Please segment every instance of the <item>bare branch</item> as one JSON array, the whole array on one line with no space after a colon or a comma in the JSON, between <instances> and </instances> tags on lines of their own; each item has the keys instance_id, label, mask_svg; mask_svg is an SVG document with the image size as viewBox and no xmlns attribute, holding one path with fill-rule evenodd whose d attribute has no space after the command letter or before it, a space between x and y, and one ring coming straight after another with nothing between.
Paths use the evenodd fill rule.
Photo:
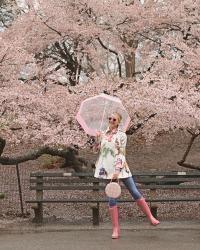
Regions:
<instances>
[{"instance_id":1,"label":"bare branch","mask_svg":"<svg viewBox=\"0 0 200 250\"><path fill-rule=\"evenodd\" d=\"M62 33L54 28L52 27L47 23L50 18L49 18L45 21L43 21L43 24L51 30L55 32L60 36L62 37Z\"/></svg>"},{"instance_id":2,"label":"bare branch","mask_svg":"<svg viewBox=\"0 0 200 250\"><path fill-rule=\"evenodd\" d=\"M0 60L0 64L2 64L6 59L6 55L8 54L5 53Z\"/></svg>"},{"instance_id":3,"label":"bare branch","mask_svg":"<svg viewBox=\"0 0 200 250\"><path fill-rule=\"evenodd\" d=\"M129 22L130 20L127 16L123 21L115 25L117 26L117 27L124 24Z\"/></svg>"},{"instance_id":4,"label":"bare branch","mask_svg":"<svg viewBox=\"0 0 200 250\"><path fill-rule=\"evenodd\" d=\"M193 143L197 136L197 135L192 134L192 136L189 143L187 148L184 154L182 160L181 158L181 162L180 160L179 163L183 162L181 163L185 162L188 155L191 149Z\"/></svg>"},{"instance_id":5,"label":"bare branch","mask_svg":"<svg viewBox=\"0 0 200 250\"><path fill-rule=\"evenodd\" d=\"M187 163L185 163L187 157L191 149L192 145L193 144L195 139L200 135L200 130L199 133L197 133L191 129L187 129L187 131L191 134L191 138L188 145L186 150L184 154L182 159L176 163L179 165L186 168L200 170L200 166L197 166L193 164Z\"/></svg>"},{"instance_id":6,"label":"bare branch","mask_svg":"<svg viewBox=\"0 0 200 250\"><path fill-rule=\"evenodd\" d=\"M177 162L177 164L183 167L190 169L200 170L200 166L197 166L192 164L180 162Z\"/></svg>"},{"instance_id":7,"label":"bare branch","mask_svg":"<svg viewBox=\"0 0 200 250\"><path fill-rule=\"evenodd\" d=\"M53 148L46 146L45 146L35 150L31 151L28 153L27 154L15 157L5 157L1 156L0 159L0 163L3 165L12 165L17 164L31 160L34 160L38 158L42 155L44 154L48 154L54 156L59 156L63 158L68 158L70 159L75 157L75 154L77 154L75 150L69 147L70 148L64 149L59 149Z\"/></svg>"},{"instance_id":8,"label":"bare branch","mask_svg":"<svg viewBox=\"0 0 200 250\"><path fill-rule=\"evenodd\" d=\"M119 77L122 77L121 62L120 64L119 56L117 52L105 46L99 37L97 39L103 48L112 53L116 55L118 65L119 73Z\"/></svg>"},{"instance_id":9,"label":"bare branch","mask_svg":"<svg viewBox=\"0 0 200 250\"><path fill-rule=\"evenodd\" d=\"M7 109L5 108L4 108L0 115L1 118L5 113Z\"/></svg>"},{"instance_id":10,"label":"bare branch","mask_svg":"<svg viewBox=\"0 0 200 250\"><path fill-rule=\"evenodd\" d=\"M1 155L2 154L6 144L6 140L4 140L4 139L0 137L0 157Z\"/></svg>"},{"instance_id":11,"label":"bare branch","mask_svg":"<svg viewBox=\"0 0 200 250\"><path fill-rule=\"evenodd\" d=\"M5 147L6 143L6 141L0 137L0 164L5 165L13 165L25 162L31 160L35 160L41 156L45 154L51 155L53 156L57 156L61 157L65 159L65 163L60 167L71 167L77 172L83 172L83 166L91 167L91 162L83 158L78 156L78 151L75 149L70 147L64 148L54 148L47 146L45 146L35 150L33 150L23 155L14 157L7 157L1 156Z\"/></svg>"},{"instance_id":12,"label":"bare branch","mask_svg":"<svg viewBox=\"0 0 200 250\"><path fill-rule=\"evenodd\" d=\"M144 126L147 121L148 123L148 120L156 116L157 113L154 113L145 118L143 122L140 122L135 125L133 125L128 129L126 133L129 135L131 135L136 132L136 131Z\"/></svg>"}]
</instances>

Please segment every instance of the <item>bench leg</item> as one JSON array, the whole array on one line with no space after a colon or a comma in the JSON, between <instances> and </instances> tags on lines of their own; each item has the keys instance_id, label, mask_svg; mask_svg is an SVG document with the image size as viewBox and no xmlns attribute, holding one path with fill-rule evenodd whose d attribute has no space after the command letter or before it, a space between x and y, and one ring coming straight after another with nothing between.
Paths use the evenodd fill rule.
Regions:
<instances>
[{"instance_id":1,"label":"bench leg","mask_svg":"<svg viewBox=\"0 0 200 250\"><path fill-rule=\"evenodd\" d=\"M93 206L92 209L93 223L93 225L96 225L94 226L99 225L99 203L97 203L97 206Z\"/></svg>"},{"instance_id":2,"label":"bench leg","mask_svg":"<svg viewBox=\"0 0 200 250\"><path fill-rule=\"evenodd\" d=\"M154 217L154 218L158 219L157 214L157 209L158 207L156 203L152 202L150 202L150 208L151 212ZM150 192L150 196L152 200L157 198L157 194L156 189L151 189Z\"/></svg>"},{"instance_id":3,"label":"bench leg","mask_svg":"<svg viewBox=\"0 0 200 250\"><path fill-rule=\"evenodd\" d=\"M153 216L157 219L158 219L157 214L157 206L151 206L150 209Z\"/></svg>"},{"instance_id":4,"label":"bench leg","mask_svg":"<svg viewBox=\"0 0 200 250\"><path fill-rule=\"evenodd\" d=\"M43 221L43 207L42 203L38 203L37 206L33 207L35 216L32 221L32 222L37 223L42 223Z\"/></svg>"}]
</instances>

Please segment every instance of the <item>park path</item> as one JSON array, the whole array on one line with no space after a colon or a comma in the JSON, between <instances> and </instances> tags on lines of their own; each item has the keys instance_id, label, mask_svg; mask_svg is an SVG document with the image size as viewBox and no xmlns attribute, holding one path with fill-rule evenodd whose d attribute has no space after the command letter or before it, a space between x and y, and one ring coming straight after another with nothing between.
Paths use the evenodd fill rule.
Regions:
<instances>
[{"instance_id":1,"label":"park path","mask_svg":"<svg viewBox=\"0 0 200 250\"><path fill-rule=\"evenodd\" d=\"M200 232L192 230L172 230L168 231L162 230L144 230L140 231L124 230L121 234L121 238L117 240L112 240L110 237L110 231L106 230L101 230L99 231L80 231L58 232L31 233L19 234L5 234L0 235L0 250L81 250L119 250L128 250L132 249L137 250L175 250L179 249L184 250L200 250Z\"/></svg>"},{"instance_id":2,"label":"park path","mask_svg":"<svg viewBox=\"0 0 200 250\"><path fill-rule=\"evenodd\" d=\"M39 226L35 226L29 223L13 224L8 225L0 230L0 250L81 250L131 250L129 249L138 250L175 250L179 249L184 250L200 250L200 222L198 221L193 222L189 221L184 222L172 221L170 222L162 222L158 227L152 227L146 223L130 224L125 223L121 225L121 238L117 240L111 240L111 229L110 224L103 224L98 227L94 227L89 225L78 225L54 224L48 224Z\"/></svg>"}]
</instances>

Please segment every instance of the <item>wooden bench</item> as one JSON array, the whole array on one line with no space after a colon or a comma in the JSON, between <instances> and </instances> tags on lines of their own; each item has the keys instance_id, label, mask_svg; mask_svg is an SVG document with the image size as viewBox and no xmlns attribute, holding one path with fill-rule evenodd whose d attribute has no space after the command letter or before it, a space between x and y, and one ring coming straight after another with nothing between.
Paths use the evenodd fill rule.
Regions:
<instances>
[{"instance_id":1,"label":"wooden bench","mask_svg":"<svg viewBox=\"0 0 200 250\"><path fill-rule=\"evenodd\" d=\"M28 200L25 202L35 204L33 207L35 215L33 221L37 223L42 223L43 219L43 203L86 203L90 204L92 209L93 225L99 225L99 203L108 202L108 200L104 193L106 181L101 179L97 179L93 177L93 173L76 173L54 172L34 172L30 174L30 189L36 191L36 198L33 200ZM182 197L178 196L169 198L158 198L157 193L158 190L174 190L172 189L181 190L200 190L200 171L176 171L170 172L138 172L134 173L134 179L139 190L148 190L148 195L145 195L146 201L150 203L150 207L153 215L157 218L157 202L189 202L200 201L200 193L194 197ZM48 192L50 190L58 191L62 190L71 191L76 191L81 190L84 194L77 198L70 198L66 199L63 197L60 199L44 199L44 192ZM118 202L133 202L133 199L130 195L130 198L119 198ZM104 198L98 198L99 194L103 195ZM122 182L121 183L122 189L125 188ZM89 194L92 196L88 198Z\"/></svg>"}]
</instances>

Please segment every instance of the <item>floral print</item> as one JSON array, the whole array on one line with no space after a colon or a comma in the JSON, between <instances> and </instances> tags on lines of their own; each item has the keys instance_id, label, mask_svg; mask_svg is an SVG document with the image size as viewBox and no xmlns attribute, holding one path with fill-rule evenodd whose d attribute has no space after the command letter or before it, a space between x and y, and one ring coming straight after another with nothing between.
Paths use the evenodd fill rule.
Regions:
<instances>
[{"instance_id":1,"label":"floral print","mask_svg":"<svg viewBox=\"0 0 200 250\"><path fill-rule=\"evenodd\" d=\"M125 133L118 129L111 133L108 128L106 131L101 134L99 147L100 151L98 159L95 165L96 167L95 171L95 175L94 175L96 178L111 179L113 174L117 172L119 173L119 178L126 178L132 176L125 158L125 151L127 139L127 137Z\"/></svg>"}]
</instances>

